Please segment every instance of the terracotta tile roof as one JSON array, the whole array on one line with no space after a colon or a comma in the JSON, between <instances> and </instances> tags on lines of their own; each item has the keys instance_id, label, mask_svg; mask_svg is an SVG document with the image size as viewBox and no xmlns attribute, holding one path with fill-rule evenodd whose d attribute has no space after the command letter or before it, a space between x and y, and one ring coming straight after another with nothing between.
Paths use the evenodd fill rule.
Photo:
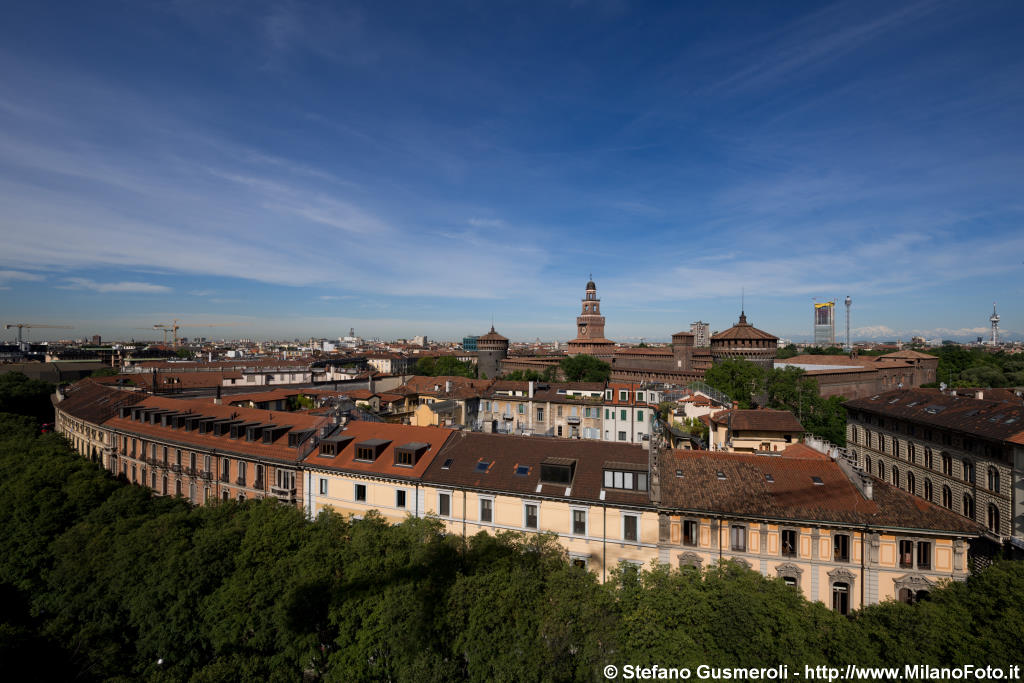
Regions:
<instances>
[{"instance_id":1,"label":"terracotta tile roof","mask_svg":"<svg viewBox=\"0 0 1024 683\"><path fill-rule=\"evenodd\" d=\"M101 424L111 417L118 414L120 407L137 404L147 397L145 393L122 390L103 385L91 379L84 379L64 389L64 400L57 404L60 410L76 418L96 424Z\"/></svg>"},{"instance_id":2,"label":"terracotta tile roof","mask_svg":"<svg viewBox=\"0 0 1024 683\"><path fill-rule=\"evenodd\" d=\"M404 384L394 389L392 393L401 394L431 394L444 393L446 382L450 382L453 389L470 389L477 392L474 396L486 391L491 385L494 380L480 380L457 376L438 376L434 377L422 376L414 376Z\"/></svg>"},{"instance_id":3,"label":"terracotta tile roof","mask_svg":"<svg viewBox=\"0 0 1024 683\"><path fill-rule=\"evenodd\" d=\"M802 521L950 532L977 535L983 532L980 525L873 478L873 500L867 500L833 460L829 459L758 455L697 451L678 451L663 454L661 472L661 506L687 511L706 512L780 520ZM814 476L822 482L815 484Z\"/></svg>"},{"instance_id":4,"label":"terracotta tile roof","mask_svg":"<svg viewBox=\"0 0 1024 683\"><path fill-rule=\"evenodd\" d=\"M509 341L507 338L496 332L492 324L490 331L484 335L478 337L477 341Z\"/></svg>"},{"instance_id":5,"label":"terracotta tile roof","mask_svg":"<svg viewBox=\"0 0 1024 683\"><path fill-rule=\"evenodd\" d=\"M207 450L215 449L219 452L287 462L297 462L309 441L304 442L299 448L288 447L288 431L316 430L331 423L329 418L294 412L272 411L232 406L205 404L200 405L195 401L161 397L148 397L137 405L221 419L233 419L251 423L272 424L282 428L281 433L272 443L266 444L261 440L249 442L244 439L231 439L228 435L214 436L212 432L201 434L196 430L187 431L157 424L135 421L130 417L112 417L104 425L131 433Z\"/></svg>"},{"instance_id":6,"label":"terracotta tile roof","mask_svg":"<svg viewBox=\"0 0 1024 683\"><path fill-rule=\"evenodd\" d=\"M305 459L304 465L313 468L354 473L380 475L405 479L419 479L447 441L455 434L452 430L438 427L423 427L374 422L350 421L344 429L333 436L340 448L339 453L333 456L318 453ZM423 448L422 454L412 467L395 465L395 449L403 446L414 448ZM376 459L372 462L356 460L356 446L369 442L376 443L379 449Z\"/></svg>"},{"instance_id":7,"label":"terracotta tile roof","mask_svg":"<svg viewBox=\"0 0 1024 683\"><path fill-rule=\"evenodd\" d=\"M933 355L919 352L911 349L899 351L893 353L885 354L880 357L885 358L901 359L899 358L910 359L933 360L938 360L938 357Z\"/></svg>"},{"instance_id":8,"label":"terracotta tile roof","mask_svg":"<svg viewBox=\"0 0 1024 683\"><path fill-rule=\"evenodd\" d=\"M741 314L739 322L727 330L718 333L711 336L711 341L753 340L778 340L777 337L755 327L748 323L744 314Z\"/></svg>"},{"instance_id":9,"label":"terracotta tile roof","mask_svg":"<svg viewBox=\"0 0 1024 683\"><path fill-rule=\"evenodd\" d=\"M848 401L844 404L848 410L859 411L905 420L924 425L954 430L965 433L997 440L1014 440L1024 431L1024 404L963 397L950 393L944 393L937 389L908 389L887 392L864 398Z\"/></svg>"},{"instance_id":10,"label":"terracotta tile roof","mask_svg":"<svg viewBox=\"0 0 1024 683\"><path fill-rule=\"evenodd\" d=\"M798 442L789 445L780 453L784 457L789 457L809 459L831 460L830 456L802 443Z\"/></svg>"},{"instance_id":11,"label":"terracotta tile roof","mask_svg":"<svg viewBox=\"0 0 1024 683\"><path fill-rule=\"evenodd\" d=\"M308 368L313 359L294 359L251 358L247 359L234 359L208 362L204 361L146 361L139 363L138 367L144 368L148 371L154 368L161 370L195 372L209 371L213 372L232 369L262 368L273 367L292 367L301 369Z\"/></svg>"},{"instance_id":12,"label":"terracotta tile roof","mask_svg":"<svg viewBox=\"0 0 1024 683\"><path fill-rule=\"evenodd\" d=\"M605 491L604 502L641 507L652 507L648 492L603 488L603 470L606 465L620 467L624 464L641 471L647 471L649 453L640 446L597 441L573 440L465 432L458 432L449 441L424 474L423 481L439 486L451 486L528 496L556 497L602 503L601 492ZM540 476L542 463L574 462L574 475L570 485L541 483ZM520 466L523 475L515 474Z\"/></svg>"},{"instance_id":13,"label":"terracotta tile roof","mask_svg":"<svg viewBox=\"0 0 1024 683\"><path fill-rule=\"evenodd\" d=\"M713 421L719 424L730 425L731 430L777 431L782 432L803 432L804 428L790 411L769 409L745 410L735 409L737 410L726 410L715 413L711 416Z\"/></svg>"}]
</instances>

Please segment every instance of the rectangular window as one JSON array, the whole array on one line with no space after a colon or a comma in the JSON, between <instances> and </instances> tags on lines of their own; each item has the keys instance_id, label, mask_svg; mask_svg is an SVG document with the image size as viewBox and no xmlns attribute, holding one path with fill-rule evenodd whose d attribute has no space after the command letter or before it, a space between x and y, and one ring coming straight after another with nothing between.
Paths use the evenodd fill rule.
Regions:
<instances>
[{"instance_id":1,"label":"rectangular window","mask_svg":"<svg viewBox=\"0 0 1024 683\"><path fill-rule=\"evenodd\" d=\"M627 411L625 410L620 410L620 418L623 422L627 420Z\"/></svg>"},{"instance_id":2,"label":"rectangular window","mask_svg":"<svg viewBox=\"0 0 1024 683\"><path fill-rule=\"evenodd\" d=\"M525 405L523 404L519 404L518 407L518 413L521 415L525 414Z\"/></svg>"},{"instance_id":3,"label":"rectangular window","mask_svg":"<svg viewBox=\"0 0 1024 683\"><path fill-rule=\"evenodd\" d=\"M396 490L396 508L406 508L406 491L402 490Z\"/></svg>"},{"instance_id":4,"label":"rectangular window","mask_svg":"<svg viewBox=\"0 0 1024 683\"><path fill-rule=\"evenodd\" d=\"M328 480L325 478L319 478L319 491L321 495L326 495L328 492Z\"/></svg>"},{"instance_id":5,"label":"rectangular window","mask_svg":"<svg viewBox=\"0 0 1024 683\"><path fill-rule=\"evenodd\" d=\"M355 484L354 491L354 496L356 501L366 502L367 497L367 492L366 485L362 484Z\"/></svg>"},{"instance_id":6,"label":"rectangular window","mask_svg":"<svg viewBox=\"0 0 1024 683\"><path fill-rule=\"evenodd\" d=\"M438 512L440 517L450 517L451 511L451 495L448 493L439 493L438 504Z\"/></svg>"},{"instance_id":7,"label":"rectangular window","mask_svg":"<svg viewBox=\"0 0 1024 683\"><path fill-rule=\"evenodd\" d=\"M537 407L536 410L536 417L537 421L543 421L544 419L544 409L541 407Z\"/></svg>"},{"instance_id":8,"label":"rectangular window","mask_svg":"<svg viewBox=\"0 0 1024 683\"><path fill-rule=\"evenodd\" d=\"M636 392L636 398L637 402L643 402L644 400L644 393L642 392Z\"/></svg>"},{"instance_id":9,"label":"rectangular window","mask_svg":"<svg viewBox=\"0 0 1024 683\"><path fill-rule=\"evenodd\" d=\"M480 522L491 523L493 520L493 499L480 499Z\"/></svg>"},{"instance_id":10,"label":"rectangular window","mask_svg":"<svg viewBox=\"0 0 1024 683\"><path fill-rule=\"evenodd\" d=\"M913 568L914 550L914 541L902 540L899 543L899 568Z\"/></svg>"},{"instance_id":11,"label":"rectangular window","mask_svg":"<svg viewBox=\"0 0 1024 683\"><path fill-rule=\"evenodd\" d=\"M917 569L930 569L931 565L931 542L921 541L917 545Z\"/></svg>"},{"instance_id":12,"label":"rectangular window","mask_svg":"<svg viewBox=\"0 0 1024 683\"><path fill-rule=\"evenodd\" d=\"M559 425L558 427L557 425L557 436L561 437L562 435L563 437L563 426Z\"/></svg>"},{"instance_id":13,"label":"rectangular window","mask_svg":"<svg viewBox=\"0 0 1024 683\"><path fill-rule=\"evenodd\" d=\"M557 417L562 417L563 415L563 407L560 405L556 407L556 413Z\"/></svg>"},{"instance_id":14,"label":"rectangular window","mask_svg":"<svg viewBox=\"0 0 1024 683\"><path fill-rule=\"evenodd\" d=\"M585 536L587 532L587 515L586 510L578 509L574 509L572 512L572 532L574 535Z\"/></svg>"},{"instance_id":15,"label":"rectangular window","mask_svg":"<svg viewBox=\"0 0 1024 683\"><path fill-rule=\"evenodd\" d=\"M644 416L643 411L637 411L636 416L637 421L639 422L643 422L644 418Z\"/></svg>"},{"instance_id":16,"label":"rectangular window","mask_svg":"<svg viewBox=\"0 0 1024 683\"><path fill-rule=\"evenodd\" d=\"M619 431L618 434L618 440L623 441L627 440L627 433L624 431Z\"/></svg>"},{"instance_id":17,"label":"rectangular window","mask_svg":"<svg viewBox=\"0 0 1024 683\"><path fill-rule=\"evenodd\" d=\"M628 400L628 392L624 390L620 390L619 395L619 400L624 402Z\"/></svg>"},{"instance_id":18,"label":"rectangular window","mask_svg":"<svg viewBox=\"0 0 1024 683\"><path fill-rule=\"evenodd\" d=\"M694 520L684 520L682 526L682 541L684 545L694 546L698 545L698 522Z\"/></svg>"},{"instance_id":19,"label":"rectangular window","mask_svg":"<svg viewBox=\"0 0 1024 683\"><path fill-rule=\"evenodd\" d=\"M732 525L730 531L731 548L733 551L746 552L746 527L741 525Z\"/></svg>"},{"instance_id":20,"label":"rectangular window","mask_svg":"<svg viewBox=\"0 0 1024 683\"><path fill-rule=\"evenodd\" d=\"M833 610L842 615L848 614L849 610L849 586L845 583L837 583L833 585Z\"/></svg>"},{"instance_id":21,"label":"rectangular window","mask_svg":"<svg viewBox=\"0 0 1024 683\"><path fill-rule=\"evenodd\" d=\"M850 559L850 537L845 534L838 534L834 536L833 543L833 555L834 561L848 562Z\"/></svg>"},{"instance_id":22,"label":"rectangular window","mask_svg":"<svg viewBox=\"0 0 1024 683\"><path fill-rule=\"evenodd\" d=\"M638 529L638 517L635 515L627 515L623 515L623 539L627 541L637 541Z\"/></svg>"},{"instance_id":23,"label":"rectangular window","mask_svg":"<svg viewBox=\"0 0 1024 683\"><path fill-rule=\"evenodd\" d=\"M524 527L528 529L532 529L536 530L538 527L538 504L525 504L524 509Z\"/></svg>"},{"instance_id":24,"label":"rectangular window","mask_svg":"<svg viewBox=\"0 0 1024 683\"><path fill-rule=\"evenodd\" d=\"M781 555L789 557L795 557L797 554L797 530L783 530L781 534Z\"/></svg>"},{"instance_id":25,"label":"rectangular window","mask_svg":"<svg viewBox=\"0 0 1024 683\"><path fill-rule=\"evenodd\" d=\"M605 419L611 419L611 413L610 409L605 408Z\"/></svg>"}]
</instances>

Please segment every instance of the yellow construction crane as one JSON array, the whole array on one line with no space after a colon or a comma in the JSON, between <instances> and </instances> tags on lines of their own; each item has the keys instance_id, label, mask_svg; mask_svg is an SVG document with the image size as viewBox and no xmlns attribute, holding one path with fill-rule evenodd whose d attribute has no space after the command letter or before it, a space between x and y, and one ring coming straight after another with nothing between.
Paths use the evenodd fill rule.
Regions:
<instances>
[{"instance_id":1,"label":"yellow construction crane","mask_svg":"<svg viewBox=\"0 0 1024 683\"><path fill-rule=\"evenodd\" d=\"M28 324L30 323L14 323L12 324L6 324L5 329L17 328L18 331L17 342L20 348L23 342L22 337L22 332L23 328L71 329L74 327L65 325Z\"/></svg>"},{"instance_id":2,"label":"yellow construction crane","mask_svg":"<svg viewBox=\"0 0 1024 683\"><path fill-rule=\"evenodd\" d=\"M214 324L202 323L181 323L177 318L170 324L154 324L152 329L158 329L164 332L164 340L166 344L166 334L169 330L173 332L173 342L176 347L178 344L178 330L183 327L221 327L238 325L240 323L218 323Z\"/></svg>"}]
</instances>

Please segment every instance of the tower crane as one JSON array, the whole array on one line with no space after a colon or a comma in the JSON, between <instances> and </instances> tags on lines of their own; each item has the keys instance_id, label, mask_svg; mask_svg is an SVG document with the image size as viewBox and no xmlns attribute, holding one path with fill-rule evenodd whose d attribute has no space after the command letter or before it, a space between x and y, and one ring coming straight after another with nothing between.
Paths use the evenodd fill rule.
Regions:
<instances>
[{"instance_id":1,"label":"tower crane","mask_svg":"<svg viewBox=\"0 0 1024 683\"><path fill-rule=\"evenodd\" d=\"M181 323L178 319L174 319L171 324L154 324L152 329L158 329L164 331L166 341L166 332L170 330L173 334L173 342L176 347L178 344L178 330L183 327L219 327L234 326L239 323L217 323L213 324L203 323Z\"/></svg>"},{"instance_id":2,"label":"tower crane","mask_svg":"<svg viewBox=\"0 0 1024 683\"><path fill-rule=\"evenodd\" d=\"M23 328L69 329L73 329L73 326L63 325L51 325L41 324L19 323L12 323L10 324L5 324L5 329L17 328L17 342L20 347L23 343L23 339L22 332Z\"/></svg>"}]
</instances>

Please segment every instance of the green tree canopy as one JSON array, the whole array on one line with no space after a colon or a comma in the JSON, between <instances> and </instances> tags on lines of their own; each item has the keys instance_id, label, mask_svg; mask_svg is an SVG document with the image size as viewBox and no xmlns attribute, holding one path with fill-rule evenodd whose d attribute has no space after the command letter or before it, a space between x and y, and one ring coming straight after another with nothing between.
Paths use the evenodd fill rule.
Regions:
<instances>
[{"instance_id":1,"label":"green tree canopy","mask_svg":"<svg viewBox=\"0 0 1024 683\"><path fill-rule=\"evenodd\" d=\"M610 377L611 371L611 365L591 355L580 354L575 356L569 356L560 360L560 368L567 381L576 382L607 382Z\"/></svg>"}]
</instances>

